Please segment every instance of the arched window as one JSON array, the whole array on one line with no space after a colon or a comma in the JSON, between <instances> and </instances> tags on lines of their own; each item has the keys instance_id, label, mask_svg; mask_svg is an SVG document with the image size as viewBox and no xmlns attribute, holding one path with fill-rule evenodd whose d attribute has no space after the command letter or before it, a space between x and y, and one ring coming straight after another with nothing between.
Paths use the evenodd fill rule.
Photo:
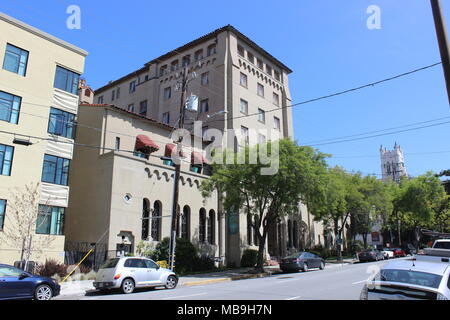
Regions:
<instances>
[{"instance_id":1,"label":"arched window","mask_svg":"<svg viewBox=\"0 0 450 320\"><path fill-rule=\"evenodd\" d=\"M290 220L288 220L288 246L289 248L292 247L292 221Z\"/></svg>"},{"instance_id":2,"label":"arched window","mask_svg":"<svg viewBox=\"0 0 450 320\"><path fill-rule=\"evenodd\" d=\"M247 243L248 245L252 245L252 239L253 229L251 225L252 221L252 216L251 214L247 214Z\"/></svg>"},{"instance_id":3,"label":"arched window","mask_svg":"<svg viewBox=\"0 0 450 320\"><path fill-rule=\"evenodd\" d=\"M141 239L143 240L147 240L149 235L149 230L150 210L150 203L148 199L144 198L143 201L142 221L142 230Z\"/></svg>"},{"instance_id":4,"label":"arched window","mask_svg":"<svg viewBox=\"0 0 450 320\"><path fill-rule=\"evenodd\" d=\"M183 238L189 240L190 238L190 207L186 205L183 209L183 214L181 218L181 238Z\"/></svg>"},{"instance_id":5,"label":"arched window","mask_svg":"<svg viewBox=\"0 0 450 320\"><path fill-rule=\"evenodd\" d=\"M207 235L208 237L208 243L214 245L215 243L215 214L214 210L211 209L209 212L208 229Z\"/></svg>"},{"instance_id":6,"label":"arched window","mask_svg":"<svg viewBox=\"0 0 450 320\"><path fill-rule=\"evenodd\" d=\"M212 55L216 53L216 44L212 44L208 46L207 49L207 56L208 56Z\"/></svg>"},{"instance_id":7,"label":"arched window","mask_svg":"<svg viewBox=\"0 0 450 320\"><path fill-rule=\"evenodd\" d=\"M299 234L298 221L294 220L293 225L293 245L295 248L299 248L299 240L298 236Z\"/></svg>"},{"instance_id":8,"label":"arched window","mask_svg":"<svg viewBox=\"0 0 450 320\"><path fill-rule=\"evenodd\" d=\"M155 201L154 206L154 208L152 216L152 220L151 227L152 225L151 235L154 241L160 241L161 231L160 233L161 227L162 206L160 201Z\"/></svg>"},{"instance_id":9,"label":"arched window","mask_svg":"<svg viewBox=\"0 0 450 320\"><path fill-rule=\"evenodd\" d=\"M203 208L201 208L199 212L199 241L200 243L204 243L206 239L206 210Z\"/></svg>"}]
</instances>

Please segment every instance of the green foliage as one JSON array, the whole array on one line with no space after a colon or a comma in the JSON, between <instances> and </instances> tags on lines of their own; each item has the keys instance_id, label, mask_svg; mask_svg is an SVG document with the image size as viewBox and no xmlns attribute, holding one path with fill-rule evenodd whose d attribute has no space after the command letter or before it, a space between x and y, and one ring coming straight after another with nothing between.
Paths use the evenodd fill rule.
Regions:
<instances>
[{"instance_id":1,"label":"green foliage","mask_svg":"<svg viewBox=\"0 0 450 320\"><path fill-rule=\"evenodd\" d=\"M176 238L175 267L175 271L179 274L184 274L192 272L205 271L210 271L215 270L214 261L211 257L203 256L199 256L198 251L190 241L182 238ZM151 258L155 261L168 261L169 256L168 255L170 239L167 237L160 241L152 252Z\"/></svg>"},{"instance_id":2,"label":"green foliage","mask_svg":"<svg viewBox=\"0 0 450 320\"><path fill-rule=\"evenodd\" d=\"M268 229L280 217L299 213L298 206L300 201L310 206L321 203L321 198L325 188L326 163L325 159L327 155L319 152L312 148L299 146L293 141L288 138L253 147L247 147L239 153L235 154L228 151L221 156L216 156L225 159L219 163L212 163L213 173L210 179L204 180L201 187L203 196L208 197L217 189L224 194L224 206L226 211L234 211L238 208L245 210L247 214L252 216L252 226L261 246L264 247ZM269 155L271 166L277 168L272 174L264 174L269 165L264 160L263 154ZM257 268L261 269L265 259L261 254L258 258ZM243 159L252 159L257 159L254 164L238 162Z\"/></svg>"},{"instance_id":3,"label":"green foliage","mask_svg":"<svg viewBox=\"0 0 450 320\"><path fill-rule=\"evenodd\" d=\"M150 258L153 256L154 256L154 252L155 250L150 243L142 240L136 245L136 253L140 256Z\"/></svg>"},{"instance_id":4,"label":"green foliage","mask_svg":"<svg viewBox=\"0 0 450 320\"><path fill-rule=\"evenodd\" d=\"M254 267L257 263L258 251L253 249L245 249L241 258L241 266L244 267Z\"/></svg>"}]
</instances>

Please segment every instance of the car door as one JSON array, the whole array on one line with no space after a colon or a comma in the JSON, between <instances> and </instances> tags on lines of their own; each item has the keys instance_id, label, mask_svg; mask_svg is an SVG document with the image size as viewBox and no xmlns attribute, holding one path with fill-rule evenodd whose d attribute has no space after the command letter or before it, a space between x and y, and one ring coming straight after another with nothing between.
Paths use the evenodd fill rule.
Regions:
<instances>
[{"instance_id":1,"label":"car door","mask_svg":"<svg viewBox=\"0 0 450 320\"><path fill-rule=\"evenodd\" d=\"M147 259L144 260L144 261L146 265L147 273L147 280L149 285L153 285L162 284L161 277L162 279L162 270L154 261Z\"/></svg>"},{"instance_id":2,"label":"car door","mask_svg":"<svg viewBox=\"0 0 450 320\"><path fill-rule=\"evenodd\" d=\"M315 262L314 255L310 253L305 253L304 256L305 256L305 260L308 266L308 268L316 268Z\"/></svg>"},{"instance_id":3,"label":"car door","mask_svg":"<svg viewBox=\"0 0 450 320\"><path fill-rule=\"evenodd\" d=\"M127 260L125 266L129 268L129 270L128 270L134 279L136 283L135 282L136 287L139 287L146 286L148 282L147 277L147 270L146 265L143 259L132 258Z\"/></svg>"},{"instance_id":4,"label":"car door","mask_svg":"<svg viewBox=\"0 0 450 320\"><path fill-rule=\"evenodd\" d=\"M0 266L0 299L23 298L32 296L33 286L34 286L33 282L29 281L29 277L23 278L19 277L25 272L21 270L14 267L4 266Z\"/></svg>"}]
</instances>

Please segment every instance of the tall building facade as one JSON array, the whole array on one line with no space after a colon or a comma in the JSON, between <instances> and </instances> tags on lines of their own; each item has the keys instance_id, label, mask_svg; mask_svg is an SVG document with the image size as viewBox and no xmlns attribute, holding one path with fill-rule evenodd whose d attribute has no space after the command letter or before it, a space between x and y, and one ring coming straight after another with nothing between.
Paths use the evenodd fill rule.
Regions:
<instances>
[{"instance_id":1,"label":"tall building facade","mask_svg":"<svg viewBox=\"0 0 450 320\"><path fill-rule=\"evenodd\" d=\"M76 163L71 170L72 182L70 212L68 219L69 242L94 242L107 230L107 250L117 253L122 243L133 252L139 240L157 241L169 235L174 169L158 157L166 154L166 145L174 142L169 138L178 125L181 97L180 82L182 69L189 71L188 97L192 94L198 97L198 112L186 111L185 128L191 131L193 141L211 132L223 134L222 146L236 151L247 144L251 145L281 138L293 138L292 114L290 109L291 99L288 83L289 68L232 26L228 25L190 42L147 63L141 68L96 90L93 105L81 105L77 142L94 145L100 142L108 148L101 150L88 150L76 146ZM242 212L224 212L219 193L208 199L203 198L198 187L201 181L208 178L207 160L198 168L189 161L196 157L193 152L206 156L202 151L185 145L186 159L182 165L179 210L181 217L178 229L182 230L183 221L190 221L184 235L204 251L227 264L239 265L242 253L247 248L256 249L258 245L246 214ZM320 243L321 227L315 223L304 205L299 204L298 211L271 228L268 239L268 255L278 257L300 248ZM162 211L160 237L142 237L141 230L143 220L148 208ZM145 135L159 145L159 150L147 158L139 157L136 140L138 135ZM108 190L100 191L93 167L97 167ZM98 137L82 133L90 131L88 127L100 128ZM98 196L106 203L91 206L91 199ZM201 130L194 130L193 121L201 121ZM125 196L134 198L134 203L126 205ZM89 234L82 235L87 229L96 231Z\"/></svg>"},{"instance_id":2,"label":"tall building facade","mask_svg":"<svg viewBox=\"0 0 450 320\"><path fill-rule=\"evenodd\" d=\"M388 150L382 146L380 148L381 168L382 172L382 180L384 181L391 180L397 183L401 182L400 181L401 177L406 177L407 173L405 165L403 151L400 146L395 143L393 150Z\"/></svg>"},{"instance_id":3,"label":"tall building facade","mask_svg":"<svg viewBox=\"0 0 450 320\"><path fill-rule=\"evenodd\" d=\"M28 212L38 212L37 221L31 225L30 236L23 240L32 251L31 260L45 261L48 257L64 262L64 245L65 241L64 222L69 200L68 171L72 161L75 129L75 120L78 108L78 79L84 68L84 60L88 52L4 14L0 12L0 126L2 131L0 135L0 238L0 262L12 263L21 259L23 255L23 244L5 235L21 236L18 222ZM18 210L17 196L27 199L25 186L40 184L37 190L39 206L28 208L26 203L22 203L22 210ZM46 243L44 247L28 246L29 243Z\"/></svg>"}]
</instances>

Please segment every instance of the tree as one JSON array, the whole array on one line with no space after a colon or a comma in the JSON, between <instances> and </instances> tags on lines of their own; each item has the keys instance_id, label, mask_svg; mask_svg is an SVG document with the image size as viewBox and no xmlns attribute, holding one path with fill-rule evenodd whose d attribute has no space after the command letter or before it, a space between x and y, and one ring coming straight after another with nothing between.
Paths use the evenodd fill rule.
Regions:
<instances>
[{"instance_id":1,"label":"tree","mask_svg":"<svg viewBox=\"0 0 450 320\"><path fill-rule=\"evenodd\" d=\"M5 217L5 225L4 230L0 234L1 241L13 248L19 248L21 255L20 260L25 262L25 270L33 253L38 257L43 251L43 249L49 247L54 240L52 235L36 235L36 229L47 222L48 215L45 215L44 218L40 218L38 213L39 209L40 198L39 183L26 185L23 190L16 188L8 202L8 211Z\"/></svg>"},{"instance_id":2,"label":"tree","mask_svg":"<svg viewBox=\"0 0 450 320\"><path fill-rule=\"evenodd\" d=\"M434 222L435 214L439 209L443 202L447 197L445 190L440 180L431 172L427 172L427 173L416 178L404 181L401 187L402 191L398 196L396 200L396 204L399 211L403 212L405 222L414 228L416 247L418 249L420 238L420 228L431 224Z\"/></svg>"},{"instance_id":3,"label":"tree","mask_svg":"<svg viewBox=\"0 0 450 320\"><path fill-rule=\"evenodd\" d=\"M278 219L287 215L299 214L298 206L300 202L307 204L320 203L319 199L324 189L323 183L326 172L325 154L318 152L312 148L299 146L294 142L288 139L284 139L274 142L270 142L253 147L245 147L240 153L224 152L224 161L216 161L212 164L213 174L210 179L204 181L201 186L204 197L209 197L215 189L224 193L224 208L226 212L244 210L246 214L250 216L250 224L257 237L259 246L256 269L262 272L264 260L264 250L269 228L273 224L277 223ZM272 155L272 165L274 161L279 170L274 174L270 175L261 174L262 170L268 166L262 158L263 153ZM238 158L248 159L257 154L255 163L239 164ZM279 157L273 157L276 153Z\"/></svg>"}]
</instances>

